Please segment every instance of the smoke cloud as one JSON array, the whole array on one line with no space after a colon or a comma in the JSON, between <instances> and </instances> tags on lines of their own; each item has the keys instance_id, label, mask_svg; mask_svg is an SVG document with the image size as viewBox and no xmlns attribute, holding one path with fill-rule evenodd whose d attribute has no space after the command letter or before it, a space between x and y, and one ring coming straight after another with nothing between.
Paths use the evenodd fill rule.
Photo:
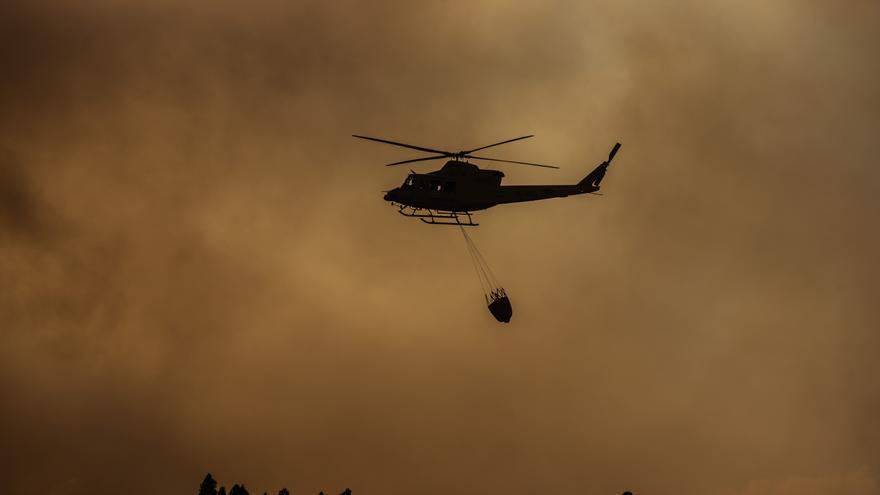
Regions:
<instances>
[{"instance_id":1,"label":"smoke cloud","mask_svg":"<svg viewBox=\"0 0 880 495\"><path fill-rule=\"evenodd\" d=\"M8 493L186 492L209 471L223 484L245 483L251 491L337 492L348 486L357 494L540 493L872 494L880 482L880 402L876 295L879 291L876 142L880 113L877 2L760 1L476 2L110 2L90 0L40 5L8 1L0 18L0 357L0 475ZM353 132L443 149L462 149L534 132L538 137L499 148L492 156L562 165L561 171L502 166L508 183L575 183L604 158L616 140L624 143L603 184L603 195L503 206L476 214L481 225L471 234L511 296L515 317L502 328L487 313L460 232L408 222L383 203L381 191L399 185L408 170L381 166L419 154L350 138Z\"/></svg>"}]
</instances>

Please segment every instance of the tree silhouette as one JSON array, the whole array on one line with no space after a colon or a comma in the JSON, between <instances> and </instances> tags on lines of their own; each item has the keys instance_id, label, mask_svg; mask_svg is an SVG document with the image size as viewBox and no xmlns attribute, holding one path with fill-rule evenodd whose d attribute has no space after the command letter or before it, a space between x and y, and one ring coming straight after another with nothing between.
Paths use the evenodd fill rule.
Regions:
<instances>
[{"instance_id":1,"label":"tree silhouette","mask_svg":"<svg viewBox=\"0 0 880 495\"><path fill-rule=\"evenodd\" d=\"M209 472L202 482L199 489L198 495L227 495L226 487L221 485L218 491L217 487L217 482ZM234 484L228 493L228 495L249 495L249 493L243 484ZM277 495L291 495L289 490L285 487L280 489ZM352 490L347 488L339 495L352 495ZM323 490L318 495L324 495ZM262 494L267 495L267 491ZM631 494L623 494L626 495L633 495Z\"/></svg>"},{"instance_id":2,"label":"tree silhouette","mask_svg":"<svg viewBox=\"0 0 880 495\"><path fill-rule=\"evenodd\" d=\"M200 486L198 494L201 495L218 495L216 489L217 483L209 472L205 477Z\"/></svg>"},{"instance_id":3,"label":"tree silhouette","mask_svg":"<svg viewBox=\"0 0 880 495\"><path fill-rule=\"evenodd\" d=\"M249 495L249 492L248 492L243 484L242 485L234 484L231 490L230 489L229 495Z\"/></svg>"}]
</instances>

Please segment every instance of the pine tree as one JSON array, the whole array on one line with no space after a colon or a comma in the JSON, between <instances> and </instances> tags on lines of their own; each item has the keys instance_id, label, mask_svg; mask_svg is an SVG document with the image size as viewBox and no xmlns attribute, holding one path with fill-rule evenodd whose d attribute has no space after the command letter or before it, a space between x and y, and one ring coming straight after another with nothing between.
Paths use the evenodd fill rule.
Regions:
<instances>
[{"instance_id":1,"label":"pine tree","mask_svg":"<svg viewBox=\"0 0 880 495\"><path fill-rule=\"evenodd\" d=\"M199 495L218 495L216 489L217 483L214 479L210 473L208 473L201 484L199 490Z\"/></svg>"},{"instance_id":2,"label":"pine tree","mask_svg":"<svg viewBox=\"0 0 880 495\"><path fill-rule=\"evenodd\" d=\"M249 495L249 492L248 492L243 484L242 485L234 484L231 490L230 489L229 495Z\"/></svg>"},{"instance_id":3,"label":"pine tree","mask_svg":"<svg viewBox=\"0 0 880 495\"><path fill-rule=\"evenodd\" d=\"M286 488L281 488L283 489L279 490L278 495L290 495L290 493L288 489Z\"/></svg>"},{"instance_id":4,"label":"pine tree","mask_svg":"<svg viewBox=\"0 0 880 495\"><path fill-rule=\"evenodd\" d=\"M225 486L221 486L218 492L218 495L227 495L226 491Z\"/></svg>"}]
</instances>

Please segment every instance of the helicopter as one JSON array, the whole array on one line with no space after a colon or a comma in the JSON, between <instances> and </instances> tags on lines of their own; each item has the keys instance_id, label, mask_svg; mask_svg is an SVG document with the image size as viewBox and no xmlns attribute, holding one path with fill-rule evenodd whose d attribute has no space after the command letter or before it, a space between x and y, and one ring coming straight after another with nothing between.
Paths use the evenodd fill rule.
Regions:
<instances>
[{"instance_id":1,"label":"helicopter","mask_svg":"<svg viewBox=\"0 0 880 495\"><path fill-rule=\"evenodd\" d=\"M605 160L576 184L548 185L500 185L505 174L498 170L482 169L466 160L480 160L558 169L557 166L472 155L477 151L533 137L535 135L527 135L467 150L453 152L360 135L352 135L353 137L431 153L434 155L386 164L391 166L449 158L441 169L422 174L411 171L401 186L385 191L384 200L397 207L401 215L418 219L427 224L437 225L478 226L471 217L474 211L484 210L502 204L532 201L583 194L595 194L599 189L608 167L622 144L616 143Z\"/></svg>"}]
</instances>

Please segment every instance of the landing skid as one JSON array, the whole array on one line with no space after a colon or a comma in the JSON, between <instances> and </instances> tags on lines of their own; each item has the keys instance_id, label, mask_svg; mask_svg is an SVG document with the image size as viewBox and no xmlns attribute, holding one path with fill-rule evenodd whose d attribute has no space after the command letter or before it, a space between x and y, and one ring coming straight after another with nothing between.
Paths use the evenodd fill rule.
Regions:
<instances>
[{"instance_id":1,"label":"landing skid","mask_svg":"<svg viewBox=\"0 0 880 495\"><path fill-rule=\"evenodd\" d=\"M468 226L478 226L478 223L474 223L470 212L465 212L446 211L423 208L417 208L405 205L397 204L393 204L399 208L398 213L407 217L417 218L425 223L435 225Z\"/></svg>"}]
</instances>

